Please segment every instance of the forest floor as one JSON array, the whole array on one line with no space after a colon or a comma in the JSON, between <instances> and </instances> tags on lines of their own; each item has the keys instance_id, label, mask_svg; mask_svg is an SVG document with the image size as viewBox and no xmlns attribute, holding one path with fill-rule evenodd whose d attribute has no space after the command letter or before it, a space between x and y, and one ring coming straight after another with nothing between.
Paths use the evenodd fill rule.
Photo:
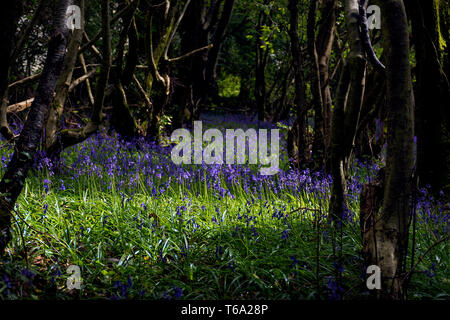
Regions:
<instances>
[{"instance_id":1,"label":"forest floor","mask_svg":"<svg viewBox=\"0 0 450 320\"><path fill-rule=\"evenodd\" d=\"M64 152L58 165L43 157L31 174L15 209L13 225L13 238L0 265L0 299L345 299L366 299L370 293L365 284L367 277L361 256L361 238L358 217L361 186L374 177L380 164L375 161L353 163L348 184L348 201L350 206L341 229L335 233L326 220L331 179L319 173L294 171L283 162L280 174L262 177L254 167L231 165L191 165L177 166L171 161L169 148L163 148L142 140L127 142L101 133ZM418 265L413 275L408 293L409 299L450 299L450 243L443 242L432 249ZM419 257L431 246L450 232L448 205L421 190L416 203L415 257ZM67 274L67 268L73 265L80 268L81 289L67 289L68 278L78 276ZM213 117L204 120L220 127L225 122ZM3 171L12 150L3 150ZM246 121L236 117L233 127L239 127ZM407 262L408 268L411 263L409 253Z\"/></svg>"}]
</instances>

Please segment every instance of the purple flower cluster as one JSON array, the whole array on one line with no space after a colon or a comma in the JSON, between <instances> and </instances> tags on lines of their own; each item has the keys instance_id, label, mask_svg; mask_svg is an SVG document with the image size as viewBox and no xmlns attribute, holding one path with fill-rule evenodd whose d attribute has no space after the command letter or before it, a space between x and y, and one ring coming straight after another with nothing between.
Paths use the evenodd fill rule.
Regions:
<instances>
[{"instance_id":1,"label":"purple flower cluster","mask_svg":"<svg viewBox=\"0 0 450 320\"><path fill-rule=\"evenodd\" d=\"M164 292L163 296L162 298L167 300L171 300L172 298L176 300L181 298L183 295L183 290L177 286L172 286L173 295L172 293L172 296L169 292L169 291Z\"/></svg>"},{"instance_id":2,"label":"purple flower cluster","mask_svg":"<svg viewBox=\"0 0 450 320\"><path fill-rule=\"evenodd\" d=\"M128 290L132 288L133 284L133 283L130 276L128 276L126 282L116 281L114 282L113 287L118 289L118 293L112 294L114 295L110 298L113 300L126 299L128 296Z\"/></svg>"}]
</instances>

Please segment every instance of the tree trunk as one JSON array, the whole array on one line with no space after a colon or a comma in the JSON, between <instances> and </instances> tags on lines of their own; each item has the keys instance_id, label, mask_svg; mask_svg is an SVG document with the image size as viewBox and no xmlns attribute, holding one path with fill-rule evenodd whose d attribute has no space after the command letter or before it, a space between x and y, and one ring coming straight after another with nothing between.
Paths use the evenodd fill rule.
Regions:
<instances>
[{"instance_id":1,"label":"tree trunk","mask_svg":"<svg viewBox=\"0 0 450 320\"><path fill-rule=\"evenodd\" d=\"M343 160L346 166L349 163L348 158L351 153L363 99L365 84L365 79L366 63L364 50L361 39L360 32L359 0L346 0L346 13L350 42L350 49L351 51L348 58L348 62L351 74L350 79L350 86L346 105L345 109L344 126L343 153Z\"/></svg>"},{"instance_id":2,"label":"tree trunk","mask_svg":"<svg viewBox=\"0 0 450 320\"><path fill-rule=\"evenodd\" d=\"M313 74L313 84L312 88L314 97L314 103L315 115L314 120L315 124L313 148L312 150L315 168L327 167L329 154L331 130L331 121L332 99L329 75L329 65L332 47L334 42L335 35L336 15L336 0L326 0L322 2L322 18L320 22L320 27L318 35L316 40L315 33L315 25L317 5L317 1L311 1L308 23L308 43L309 53L312 58L314 67Z\"/></svg>"},{"instance_id":3,"label":"tree trunk","mask_svg":"<svg viewBox=\"0 0 450 320\"><path fill-rule=\"evenodd\" d=\"M174 93L179 96L175 98L178 104L180 118L177 123L184 124L192 124L194 119L198 116L200 104L206 100L208 90L205 85L206 77L206 67L208 59L208 52L204 51L187 59L180 66L180 79L183 85ZM204 0L195 0L188 10L184 19L180 30L182 34L181 41L182 52L188 52L207 45L211 35L211 30L217 19L218 11L220 3L217 1L212 2L208 11ZM185 115L189 115L189 119L185 119Z\"/></svg>"},{"instance_id":4,"label":"tree trunk","mask_svg":"<svg viewBox=\"0 0 450 320\"><path fill-rule=\"evenodd\" d=\"M345 179L343 159L343 153L342 140L344 136L344 121L345 115L344 110L348 92L350 80L350 74L349 65L345 62L341 75L336 93L335 104L332 116L330 148L330 162L332 181L330 204L329 205L329 218L332 221L340 221L344 208L345 203L344 201Z\"/></svg>"},{"instance_id":5,"label":"tree trunk","mask_svg":"<svg viewBox=\"0 0 450 320\"><path fill-rule=\"evenodd\" d=\"M257 32L255 44L256 54L255 86L254 91L255 98L256 102L256 108L258 116L258 121L264 121L266 117L266 68L268 60L268 54L269 50L261 38L263 32L263 28L264 24L267 19L267 14L263 11L261 11L258 20L256 28Z\"/></svg>"},{"instance_id":6,"label":"tree trunk","mask_svg":"<svg viewBox=\"0 0 450 320\"><path fill-rule=\"evenodd\" d=\"M60 75L62 69L67 46L68 30L66 23L66 14L68 6L72 4L72 0L61 0L58 5L55 13L54 30L50 42L47 56L42 75L36 94L35 98L21 133L11 160L0 183L0 252L3 252L10 239L10 233L11 213L18 198L23 188L29 170L32 165L36 151L41 141L42 134L49 107L53 101L56 82Z\"/></svg>"},{"instance_id":7,"label":"tree trunk","mask_svg":"<svg viewBox=\"0 0 450 320\"><path fill-rule=\"evenodd\" d=\"M137 33L134 16L140 1L135 1L130 10L122 18L123 24L123 28L120 34L119 42L117 49L116 67L112 76L114 85L113 100L113 106L111 116L111 123L116 132L125 138L131 138L138 134L138 127L135 119L131 112L125 90L125 87L129 85L133 79L133 75L138 61L137 54ZM125 58L124 53L127 39L129 39L129 50L126 61L125 67L123 66ZM127 3L123 0L119 5L126 7Z\"/></svg>"},{"instance_id":8,"label":"tree trunk","mask_svg":"<svg viewBox=\"0 0 450 320\"><path fill-rule=\"evenodd\" d=\"M57 154L58 144L57 130L64 110L64 106L68 95L70 86L72 82L73 71L75 67L80 46L81 45L84 28L84 16L85 0L79 0L75 3L81 8L81 29L75 29L72 34L67 50L61 75L56 84L54 104L50 108L45 131L45 148L49 154L52 154L55 150Z\"/></svg>"},{"instance_id":9,"label":"tree trunk","mask_svg":"<svg viewBox=\"0 0 450 320\"><path fill-rule=\"evenodd\" d=\"M217 70L218 60L228 25L229 25L236 0L214 0L210 1L200 0L194 0L186 14L186 16L181 27L182 32L181 43L182 52L189 52L207 46L210 42L214 46L208 51L203 51L188 59L184 66L181 67L180 77L183 84L176 98L179 110L179 116L187 115L192 119L199 117L200 109L211 99L217 101L218 96L217 75ZM188 78L183 74L183 68L186 68L190 74ZM177 119L177 123L184 123L184 119Z\"/></svg>"},{"instance_id":10,"label":"tree trunk","mask_svg":"<svg viewBox=\"0 0 450 320\"><path fill-rule=\"evenodd\" d=\"M102 46L102 61L99 78L96 84L95 99L92 111L91 119L85 127L78 129L67 129L61 131L61 145L63 149L79 143L83 141L96 132L99 128L103 121L103 108L106 95L106 90L108 85L111 65L111 28L110 5L110 0L102 0L101 4L102 12L102 31L101 31L103 39Z\"/></svg>"},{"instance_id":11,"label":"tree trunk","mask_svg":"<svg viewBox=\"0 0 450 320\"><path fill-rule=\"evenodd\" d=\"M338 87L335 107L333 112L331 128L330 158L331 174L333 179L331 200L330 201L330 218L335 221L340 221L344 210L346 206L344 197L345 191L345 180L347 163L346 160L349 156L356 131L359 114L361 107L364 87L365 71L365 62L364 53L360 37L359 26L359 11L358 0L345 0L345 7L347 27L349 33L350 51L342 73Z\"/></svg>"},{"instance_id":12,"label":"tree trunk","mask_svg":"<svg viewBox=\"0 0 450 320\"><path fill-rule=\"evenodd\" d=\"M419 178L419 183L423 186L430 185L437 195L442 188L450 191L450 135L445 119L445 115L450 97L450 90L449 83L444 74L443 61L445 49L444 45L446 41L441 31L440 20L440 10L445 12L444 1L423 1L413 0L407 2L412 24L412 32L417 64L416 69L416 121L417 143L417 174ZM448 7L446 13L448 16Z\"/></svg>"},{"instance_id":13,"label":"tree trunk","mask_svg":"<svg viewBox=\"0 0 450 320\"><path fill-rule=\"evenodd\" d=\"M305 92L306 92L305 84L302 67L304 60L301 50L299 41L298 18L299 12L297 0L289 0L288 8L290 13L290 24L289 33L291 45L291 53L293 61L293 65L295 81L295 93L294 104L297 114L297 118L294 126L290 133L294 135L296 141L297 153L297 167L300 169L305 169L307 164L307 153L308 147L306 144L305 130L307 111Z\"/></svg>"},{"instance_id":14,"label":"tree trunk","mask_svg":"<svg viewBox=\"0 0 450 320\"><path fill-rule=\"evenodd\" d=\"M331 132L332 97L331 92L329 72L329 67L332 48L335 39L336 19L336 12L337 0L325 0L322 5L323 17L317 40L317 48L319 63L319 69L322 101L323 123L323 130L324 148L323 152L324 156L325 167L327 167Z\"/></svg>"},{"instance_id":15,"label":"tree trunk","mask_svg":"<svg viewBox=\"0 0 450 320\"><path fill-rule=\"evenodd\" d=\"M371 182L364 185L361 193L360 208L360 228L362 240L362 254L366 268L371 265L376 265L378 264L376 252L376 241L374 232L375 228L382 204L384 192L384 187L385 171L383 167L378 173L376 178Z\"/></svg>"},{"instance_id":16,"label":"tree trunk","mask_svg":"<svg viewBox=\"0 0 450 320\"><path fill-rule=\"evenodd\" d=\"M0 104L1 102L0 111L0 132L7 141L12 138L13 134L8 125L7 117L8 95L8 89L10 69L14 59L13 54L15 47L15 34L19 20L23 10L23 1L4 1L0 6L0 42L2 45L2 50L0 50Z\"/></svg>"},{"instance_id":17,"label":"tree trunk","mask_svg":"<svg viewBox=\"0 0 450 320\"><path fill-rule=\"evenodd\" d=\"M318 54L316 40L316 23L319 0L312 0L310 3L307 22L308 53L312 63L311 80L311 90L313 98L314 120L314 136L312 150L312 156L314 169L320 168L324 165L325 151L324 117L322 89Z\"/></svg>"},{"instance_id":18,"label":"tree trunk","mask_svg":"<svg viewBox=\"0 0 450 320\"><path fill-rule=\"evenodd\" d=\"M170 77L171 61L168 56L169 50L175 35L192 1L188 0L183 4L183 8L179 11L176 6L172 9L166 8L166 13L162 21L162 26L158 38L155 38L156 42L153 41L153 32L149 30L148 39L148 46L147 50L149 69L147 77L147 89L151 97L153 106L152 111L149 115L146 136L156 141L160 141L160 120L164 113L165 108L169 101L172 83ZM153 18L159 18L156 16L147 17L149 26L153 26Z\"/></svg>"},{"instance_id":19,"label":"tree trunk","mask_svg":"<svg viewBox=\"0 0 450 320\"><path fill-rule=\"evenodd\" d=\"M381 211L375 219L376 223L373 227L374 241L369 248L364 248L381 269L382 281L382 287L378 297L385 299L406 299L406 291L404 277L411 211L411 200L414 159L414 129L413 94L411 78L408 24L403 1L399 0L379 1L382 10L383 22L383 46L385 51L387 64L386 72L387 76L387 106L388 110L387 155L383 202Z\"/></svg>"},{"instance_id":20,"label":"tree trunk","mask_svg":"<svg viewBox=\"0 0 450 320\"><path fill-rule=\"evenodd\" d=\"M212 49L208 53L208 58L206 68L205 76L206 80L206 84L208 87L208 95L213 101L217 101L218 97L219 91L217 84L217 66L219 58L219 54L221 50L223 41L225 37L225 33L232 16L233 10L235 4L235 0L226 0L223 9L222 13L215 32L214 37L212 40L213 45Z\"/></svg>"}]
</instances>

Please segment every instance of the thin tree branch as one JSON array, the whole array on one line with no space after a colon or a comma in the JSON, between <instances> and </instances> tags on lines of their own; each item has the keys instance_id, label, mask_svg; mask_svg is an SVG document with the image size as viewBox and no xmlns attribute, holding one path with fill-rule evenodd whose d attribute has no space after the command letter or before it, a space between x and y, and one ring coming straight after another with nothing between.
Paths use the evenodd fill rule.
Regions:
<instances>
[{"instance_id":1,"label":"thin tree branch","mask_svg":"<svg viewBox=\"0 0 450 320\"><path fill-rule=\"evenodd\" d=\"M124 15L131 9L135 1L132 1L125 7L111 18L111 26L113 25ZM78 52L83 53L85 51L94 44L100 39L102 35L102 31L99 31L90 41L81 47L80 51Z\"/></svg>"},{"instance_id":2,"label":"thin tree branch","mask_svg":"<svg viewBox=\"0 0 450 320\"><path fill-rule=\"evenodd\" d=\"M86 82L88 94L91 105L94 105L95 101L92 91L91 85L89 79L86 79ZM88 73L85 61L84 56L83 54L80 54L79 57L81 65L82 65L83 71L86 75L87 71Z\"/></svg>"},{"instance_id":3,"label":"thin tree branch","mask_svg":"<svg viewBox=\"0 0 450 320\"><path fill-rule=\"evenodd\" d=\"M429 247L418 259L416 263L404 277L403 281L407 281L410 277L419 264L423 259L433 248L442 243L446 241L450 240L450 235L447 235L447 236L436 242Z\"/></svg>"},{"instance_id":4,"label":"thin tree branch","mask_svg":"<svg viewBox=\"0 0 450 320\"><path fill-rule=\"evenodd\" d=\"M41 0L31 20L22 31L19 36L12 54L13 59L15 59L19 53L23 48L26 41L30 35L34 27L40 22L41 14L43 10L49 1L47 0Z\"/></svg>"},{"instance_id":5,"label":"thin tree branch","mask_svg":"<svg viewBox=\"0 0 450 320\"><path fill-rule=\"evenodd\" d=\"M150 113L152 108L153 110L153 105L149 98L144 89L135 75L133 75L133 79L135 82L138 88L140 93L143 97L146 103L147 107L149 107L150 111L149 109Z\"/></svg>"},{"instance_id":6,"label":"thin tree branch","mask_svg":"<svg viewBox=\"0 0 450 320\"><path fill-rule=\"evenodd\" d=\"M28 82L32 81L41 77L41 73L36 73L38 74L35 74L17 81L12 83L8 85L8 89L10 89Z\"/></svg>"},{"instance_id":7,"label":"thin tree branch","mask_svg":"<svg viewBox=\"0 0 450 320\"><path fill-rule=\"evenodd\" d=\"M191 0L187 0L185 5L181 13L176 22L170 35L164 51L164 55L163 56L165 60L168 60L168 52L170 48L171 44L179 26L186 12L188 7L191 2Z\"/></svg>"},{"instance_id":8,"label":"thin tree branch","mask_svg":"<svg viewBox=\"0 0 450 320\"><path fill-rule=\"evenodd\" d=\"M210 45L202 47L194 50L179 57L175 58L168 59L168 62L176 62L189 57L195 54L204 50L208 50L212 48L213 46L213 44L210 44Z\"/></svg>"},{"instance_id":9,"label":"thin tree branch","mask_svg":"<svg viewBox=\"0 0 450 320\"><path fill-rule=\"evenodd\" d=\"M69 88L69 92L73 91L76 86L77 88L77 86L85 81L86 81L91 77L96 74L96 70L94 69L92 70L86 74L73 81Z\"/></svg>"}]
</instances>

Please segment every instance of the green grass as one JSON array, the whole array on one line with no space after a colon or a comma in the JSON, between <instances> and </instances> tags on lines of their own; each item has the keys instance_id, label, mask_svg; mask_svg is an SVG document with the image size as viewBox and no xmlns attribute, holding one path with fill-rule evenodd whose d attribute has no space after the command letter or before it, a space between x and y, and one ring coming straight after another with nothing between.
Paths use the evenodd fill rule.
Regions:
<instances>
[{"instance_id":1,"label":"green grass","mask_svg":"<svg viewBox=\"0 0 450 320\"><path fill-rule=\"evenodd\" d=\"M91 149L78 145L73 151L63 154L69 166L94 150L98 150L77 175L60 173L51 174L45 169L31 173L14 211L13 237L0 264L0 299L160 299L164 298L191 299L328 299L334 297L333 283L336 273L336 262L342 264L342 290L339 294L341 299L366 299L369 294L365 284L366 276L361 256L361 239L358 221L358 199L350 197L350 211L355 214L354 223L347 223L336 235L326 220L329 191L315 193L305 190L295 193L286 188L277 193L267 185L258 193L245 191L241 177L228 186L220 175L217 179L222 187L230 190L232 196L220 196L204 181L192 182L186 179L179 183L174 178L163 193L156 196L145 182L149 177L156 187L165 186L170 175L163 172L161 177L133 171L134 183L130 185L127 177L117 172L109 174L96 158L109 159L116 153L135 161L139 154L114 148ZM414 272L408 293L410 299L449 299L449 245L448 241L435 246L423 259ZM448 220L426 221L423 215L418 215L416 235L416 259L448 232ZM82 284L81 290L67 289L67 269L72 264L81 268ZM363 181L370 173L366 167L351 170L354 179ZM430 217L449 215L433 202L429 202ZM47 179L51 181L48 192L43 182ZM333 243L342 250L333 251ZM164 160L153 158L155 164ZM406 265L411 265L409 253Z\"/></svg>"},{"instance_id":2,"label":"green grass","mask_svg":"<svg viewBox=\"0 0 450 320\"><path fill-rule=\"evenodd\" d=\"M325 298L331 294L326 283L334 274L331 239L324 232L332 232L323 220L318 226L311 212L296 211L284 219L272 218L274 208L286 207L285 213L307 205L320 208L317 203L310 202L306 193L303 199L293 199L286 195L279 198L272 194L267 194L268 206L258 200L250 206L251 196L239 191L234 199L226 197L221 200L205 192L197 197L180 185L181 193L175 187L162 197L152 197L144 187L132 195L123 196L116 192L104 193L99 190L97 179L83 179L73 182L73 187L61 191L57 186L60 178L52 177L53 185L47 193L41 183L43 177L32 177L27 183L16 210L13 238L2 266L14 285L6 296L6 285L0 286L0 295L8 299L22 298L41 299L110 298L116 294L118 298L157 299L174 294L175 286L183 290L182 299L302 299ZM344 299L363 298L367 293L359 254L360 238L358 225L344 227L342 238L342 250ZM414 276L410 292L410 298L448 298L448 243L435 248L419 267L422 271L432 262L437 263L435 277L428 279L422 272ZM67 290L66 285L68 265L77 265L81 268L83 283L81 290ZM418 230L417 251L423 251L434 241L432 233L424 227ZM32 285L20 272L25 267L35 272ZM132 284L121 297L116 282L127 283L129 277ZM238 219L238 214L255 218L248 226L244 218ZM287 228L289 235L285 241L280 237ZM181 206L186 206L179 217L176 208ZM55 268L60 270L61 276L55 276ZM299 262L293 265L292 255ZM44 204L49 206L44 215ZM194 218L197 225L192 224Z\"/></svg>"}]
</instances>

